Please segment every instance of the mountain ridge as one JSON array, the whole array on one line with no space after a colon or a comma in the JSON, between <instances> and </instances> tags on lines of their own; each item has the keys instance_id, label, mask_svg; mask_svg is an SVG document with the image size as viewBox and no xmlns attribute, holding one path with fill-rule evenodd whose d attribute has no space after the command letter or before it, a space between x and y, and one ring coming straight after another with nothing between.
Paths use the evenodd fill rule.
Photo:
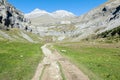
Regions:
<instances>
[{"instance_id":1,"label":"mountain ridge","mask_svg":"<svg viewBox=\"0 0 120 80\"><path fill-rule=\"evenodd\" d=\"M51 12L51 13L44 10L38 9L40 8L37 8L35 9L29 13L28 13L24 15L28 18L33 18L40 17L44 15L48 15L54 18L60 18L71 17L75 17L76 15L71 12L64 10L57 10L53 12Z\"/></svg>"},{"instance_id":2,"label":"mountain ridge","mask_svg":"<svg viewBox=\"0 0 120 80\"><path fill-rule=\"evenodd\" d=\"M56 19L52 21L52 19L47 18L49 17L39 19L40 18L34 18L34 20L30 19L32 20L32 23L37 22L36 24L38 24L36 28L39 34L39 31L40 33L40 35L48 36L52 36L52 37L54 41L56 37L56 40L60 40L58 39L64 36L65 37L61 39L63 40L67 40L78 41L82 39L86 38L91 35L96 35L101 33L107 30L113 29L114 28L118 26L120 26L120 22L119 24L120 18L120 0L108 0L110 1L106 2L100 6L97 7L85 14L81 16L73 18L66 19L66 18L58 20L59 19ZM46 29L41 32L40 31L42 31L37 28ZM45 23L42 22L43 19ZM43 23L41 26L40 23ZM47 20L49 19L49 21ZM52 23L49 23L50 22Z\"/></svg>"}]
</instances>

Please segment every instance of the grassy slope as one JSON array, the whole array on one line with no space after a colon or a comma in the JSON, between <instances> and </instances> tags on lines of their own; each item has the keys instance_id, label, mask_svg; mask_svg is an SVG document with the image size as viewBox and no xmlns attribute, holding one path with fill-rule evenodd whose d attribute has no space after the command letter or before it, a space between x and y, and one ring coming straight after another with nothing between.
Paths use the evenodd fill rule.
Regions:
<instances>
[{"instance_id":1,"label":"grassy slope","mask_svg":"<svg viewBox=\"0 0 120 80\"><path fill-rule=\"evenodd\" d=\"M110 30L108 30L104 32L97 34L93 34L88 36L87 38L83 39L83 41L95 41L100 42L111 43L120 42L120 26L117 27ZM98 29L98 31L99 31L99 30ZM97 32L97 31L96 30L96 32Z\"/></svg>"},{"instance_id":2,"label":"grassy slope","mask_svg":"<svg viewBox=\"0 0 120 80\"><path fill-rule=\"evenodd\" d=\"M40 48L41 44L28 43L26 42L27 43L21 42L12 42L4 41L0 41L0 80L30 80L33 76L35 72L35 70L38 64L42 58L43 57L42 52Z\"/></svg>"},{"instance_id":3,"label":"grassy slope","mask_svg":"<svg viewBox=\"0 0 120 80\"><path fill-rule=\"evenodd\" d=\"M108 44L94 44L94 45L86 43L87 44L83 43L62 43L64 44L59 44L55 46L61 53L61 54L69 59L74 63L81 69L89 76L91 80L119 80L120 78L120 73L119 75L120 70L120 45ZM66 50L66 52L64 51L61 50ZM115 47L118 46L119 46L119 47Z\"/></svg>"},{"instance_id":4,"label":"grassy slope","mask_svg":"<svg viewBox=\"0 0 120 80\"><path fill-rule=\"evenodd\" d=\"M31 33L32 32L27 32L23 30L20 30L16 28L11 29L8 31L2 30L0 30L12 38L12 41L21 42L29 42L24 38L23 37L21 34L21 32L22 32L30 37L33 41L37 42L41 42L43 40L38 39L41 37L39 35ZM4 41L2 40L7 40L9 39L5 38L1 35L0 36L0 40Z\"/></svg>"},{"instance_id":5,"label":"grassy slope","mask_svg":"<svg viewBox=\"0 0 120 80\"><path fill-rule=\"evenodd\" d=\"M109 30L97 35L96 37L99 41L100 38L103 38L105 42L111 43L118 42L120 41L120 26L119 26L115 28L114 28L111 30Z\"/></svg>"},{"instance_id":6,"label":"grassy slope","mask_svg":"<svg viewBox=\"0 0 120 80\"><path fill-rule=\"evenodd\" d=\"M106 38L107 37L114 37L112 38L116 37L120 38L120 26L118 27L117 27L111 30L106 31L100 34L98 34L98 37Z\"/></svg>"}]
</instances>

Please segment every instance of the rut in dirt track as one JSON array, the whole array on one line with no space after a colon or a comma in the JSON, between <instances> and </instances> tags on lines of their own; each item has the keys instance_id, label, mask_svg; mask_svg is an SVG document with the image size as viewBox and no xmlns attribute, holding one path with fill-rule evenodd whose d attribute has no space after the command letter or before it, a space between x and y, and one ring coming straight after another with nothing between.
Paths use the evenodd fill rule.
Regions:
<instances>
[{"instance_id":1,"label":"rut in dirt track","mask_svg":"<svg viewBox=\"0 0 120 80\"><path fill-rule=\"evenodd\" d=\"M63 75L61 75L62 73L63 72L64 75L66 80L89 80L88 76L87 76L80 70L74 65L71 63L66 59L61 56L56 50L52 52L51 50L46 47L50 44L46 44L40 48L42 49L42 50L45 56L42 62L40 63L39 64L37 68L36 72L33 78L31 79L34 80L63 80ZM59 66L60 63L61 67ZM61 73L61 70L62 70L62 71ZM60 68L61 68L63 69L61 69Z\"/></svg>"}]
</instances>

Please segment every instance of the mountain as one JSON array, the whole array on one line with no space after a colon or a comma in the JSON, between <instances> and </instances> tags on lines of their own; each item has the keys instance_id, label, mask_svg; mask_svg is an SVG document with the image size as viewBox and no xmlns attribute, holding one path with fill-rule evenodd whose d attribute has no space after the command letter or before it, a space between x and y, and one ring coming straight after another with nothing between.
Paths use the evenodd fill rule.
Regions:
<instances>
[{"instance_id":1,"label":"mountain","mask_svg":"<svg viewBox=\"0 0 120 80\"><path fill-rule=\"evenodd\" d=\"M41 10L37 8L31 12L27 14L24 15L28 18L34 18L39 17L45 15L49 15L51 14L45 11L46 10Z\"/></svg>"},{"instance_id":2,"label":"mountain","mask_svg":"<svg viewBox=\"0 0 120 80\"><path fill-rule=\"evenodd\" d=\"M39 25L40 26L46 24L44 25L55 24L60 23L62 21L66 20L70 21L77 16L72 13L65 10L58 10L54 12L50 13L44 10L41 10L37 8L31 12L27 14L25 14L25 17L31 20L32 24L35 25Z\"/></svg>"},{"instance_id":3,"label":"mountain","mask_svg":"<svg viewBox=\"0 0 120 80\"><path fill-rule=\"evenodd\" d=\"M46 17L46 15L50 16L54 18L61 18L70 17L74 17L76 16L72 13L64 10L58 10L52 13L50 13L44 10L41 10L37 8L36 9L29 13L28 13L24 15L28 18L33 18L40 17L45 15Z\"/></svg>"},{"instance_id":4,"label":"mountain","mask_svg":"<svg viewBox=\"0 0 120 80\"><path fill-rule=\"evenodd\" d=\"M39 37L45 38L50 41L61 41L65 40L70 41L78 41L82 39L84 39L91 36L91 37L95 35L102 34L102 33L113 29L119 26L120 26L120 0L110 0L85 14L78 17L76 17L73 13L63 10L59 10L52 13L50 13L44 10L36 9L30 13L26 14L25 13L25 18L24 15L24 14L8 3L4 0L2 0L0 3L2 4L0 7L1 12L0 15L0 28L2 29L17 28L31 32L40 36ZM0 35L3 35L3 32L0 32ZM28 18L30 19L26 19L26 17ZM22 35L21 32L20 34ZM5 38L5 35L4 36Z\"/></svg>"},{"instance_id":5,"label":"mountain","mask_svg":"<svg viewBox=\"0 0 120 80\"><path fill-rule=\"evenodd\" d=\"M87 37L91 35L96 35L108 30L110 30L116 27L120 26L120 21L119 23L120 19L120 0L109 0L109 1L96 8L85 14L81 16L77 19L76 20L75 22L74 20L75 24L75 25L77 29L73 31L75 32L72 33L73 36L71 37L73 37L77 40Z\"/></svg>"},{"instance_id":6,"label":"mountain","mask_svg":"<svg viewBox=\"0 0 120 80\"><path fill-rule=\"evenodd\" d=\"M64 10L58 10L54 12L53 11L52 16L55 18L61 18L70 17L74 17L76 16L72 13Z\"/></svg>"},{"instance_id":7,"label":"mountain","mask_svg":"<svg viewBox=\"0 0 120 80\"><path fill-rule=\"evenodd\" d=\"M109 1L101 5L96 8L95 8L87 13L78 17L70 18L55 19L50 17L46 16L43 18L39 18L41 17L32 19L31 18L32 22L33 23L34 23L38 24L36 28L37 31L40 35L45 36L50 36L54 39L52 40L67 40L78 41L82 39L87 38L89 36L91 36L99 34L108 30L110 30L116 27L120 26L120 0L109 0ZM60 13L61 15L59 16L62 16L62 12L65 12L63 11L55 11L57 12L53 12L52 14L56 14ZM40 24L41 22L41 26Z\"/></svg>"}]
</instances>

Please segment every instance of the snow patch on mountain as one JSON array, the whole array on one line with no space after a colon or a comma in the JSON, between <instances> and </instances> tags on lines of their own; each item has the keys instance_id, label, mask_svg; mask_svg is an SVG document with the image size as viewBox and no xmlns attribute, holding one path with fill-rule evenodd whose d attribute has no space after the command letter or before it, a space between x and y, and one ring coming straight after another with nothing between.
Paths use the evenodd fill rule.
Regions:
<instances>
[{"instance_id":1,"label":"snow patch on mountain","mask_svg":"<svg viewBox=\"0 0 120 80\"><path fill-rule=\"evenodd\" d=\"M38 9L37 7L36 9L29 13L25 14L25 17L30 18L34 18L48 14L49 16L49 13L47 11Z\"/></svg>"},{"instance_id":2,"label":"snow patch on mountain","mask_svg":"<svg viewBox=\"0 0 120 80\"><path fill-rule=\"evenodd\" d=\"M44 10L39 10L41 9L37 8L36 9L29 13L25 14L25 17L30 18L34 18L46 15L50 16L54 18L59 18L70 17L74 17L76 16L72 13L68 11L64 10L58 10L54 12L50 13Z\"/></svg>"},{"instance_id":3,"label":"snow patch on mountain","mask_svg":"<svg viewBox=\"0 0 120 80\"><path fill-rule=\"evenodd\" d=\"M76 16L72 13L65 10L58 10L52 13L53 17L57 18L61 18L60 17L62 18L67 17L74 17Z\"/></svg>"}]
</instances>

